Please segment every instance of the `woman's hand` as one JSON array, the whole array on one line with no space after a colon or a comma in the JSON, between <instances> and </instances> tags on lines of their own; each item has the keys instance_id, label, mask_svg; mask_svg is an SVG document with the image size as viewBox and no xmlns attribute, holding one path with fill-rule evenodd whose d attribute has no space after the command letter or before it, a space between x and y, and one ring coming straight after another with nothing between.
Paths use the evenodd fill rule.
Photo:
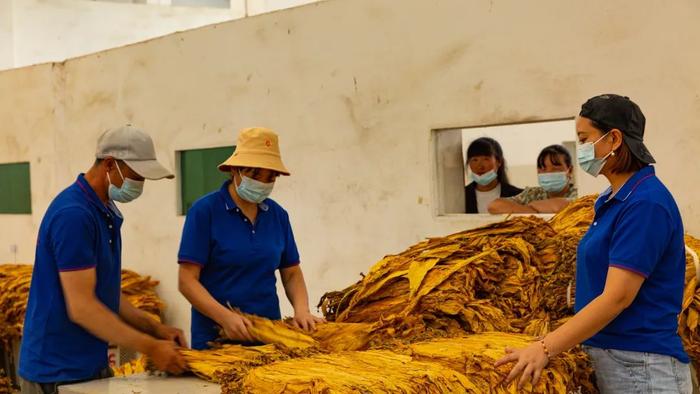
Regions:
<instances>
[{"instance_id":1,"label":"woman's hand","mask_svg":"<svg viewBox=\"0 0 700 394\"><path fill-rule=\"evenodd\" d=\"M515 362L515 365L506 379L506 385L519 375L521 375L518 384L518 388L522 388L529 380L534 387L538 382L543 370L549 362L549 358L546 353L543 345L539 342L535 342L523 349L518 349L506 348L506 355L495 363L495 367L510 363Z\"/></svg>"},{"instance_id":2,"label":"woman's hand","mask_svg":"<svg viewBox=\"0 0 700 394\"><path fill-rule=\"evenodd\" d=\"M293 321L294 326L309 332L312 332L316 330L316 324L321 323L325 323L326 321L325 319L317 317L313 315L308 311L301 312L295 312L295 315Z\"/></svg>"},{"instance_id":3,"label":"woman's hand","mask_svg":"<svg viewBox=\"0 0 700 394\"><path fill-rule=\"evenodd\" d=\"M560 211L566 207L570 202L570 201L565 198L552 198L550 199L534 201L527 205L534 210L539 213L556 213Z\"/></svg>"},{"instance_id":4,"label":"woman's hand","mask_svg":"<svg viewBox=\"0 0 700 394\"><path fill-rule=\"evenodd\" d=\"M232 311L229 311L225 317L219 322L227 338L232 340L248 342L255 342L255 340L250 333L248 329L253 326L250 320L239 314Z\"/></svg>"}]
</instances>

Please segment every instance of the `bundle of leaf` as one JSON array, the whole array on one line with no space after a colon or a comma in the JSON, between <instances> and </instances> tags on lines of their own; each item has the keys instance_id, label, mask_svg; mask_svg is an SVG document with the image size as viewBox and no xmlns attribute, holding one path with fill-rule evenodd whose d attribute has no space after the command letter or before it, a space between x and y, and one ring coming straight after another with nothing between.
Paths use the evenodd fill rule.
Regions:
<instances>
[{"instance_id":1,"label":"bundle of leaf","mask_svg":"<svg viewBox=\"0 0 700 394\"><path fill-rule=\"evenodd\" d=\"M530 344L535 338L525 335L490 332L459 338L436 339L428 342L421 342L410 345L410 350L414 360L434 362L464 374L470 383L463 392L472 393L515 393L519 392L561 393L582 392L588 393L597 392L592 383L592 369L584 352L578 348L561 354L551 360L536 387L528 384L521 391L517 390L517 380L505 386L504 381L510 371L511 366L505 365L495 369L494 363L504 355L506 347L523 348Z\"/></svg>"},{"instance_id":2,"label":"bundle of leaf","mask_svg":"<svg viewBox=\"0 0 700 394\"><path fill-rule=\"evenodd\" d=\"M689 355L693 360L696 369L700 374L700 334L699 330L700 310L700 288L697 286L700 281L700 260L698 257L700 254L700 240L687 235L685 236L686 249L686 272L685 287L682 310L679 316L679 332L685 348Z\"/></svg>"},{"instance_id":3,"label":"bundle of leaf","mask_svg":"<svg viewBox=\"0 0 700 394\"><path fill-rule=\"evenodd\" d=\"M542 272L556 273L556 258L543 260L536 248L557 235L543 219L531 217L519 217L509 221L422 242L397 255L388 256L375 265L361 281L343 291L326 294L319 304L328 320L339 322L383 322L386 328L388 322L417 321L412 317L419 316L419 326L409 331L398 328L385 331L386 339L397 335L410 338L413 334L431 332L436 336L445 336L457 328L464 333L476 333L488 331L523 332L531 321L545 316ZM375 336L384 334L374 332L375 340L382 341Z\"/></svg>"},{"instance_id":4,"label":"bundle of leaf","mask_svg":"<svg viewBox=\"0 0 700 394\"><path fill-rule=\"evenodd\" d=\"M317 324L316 331L309 333L294 326L290 319L282 320L271 320L257 316L235 311L249 320L253 325L247 329L252 336L258 343L279 345L285 348L296 349L316 348L325 351L335 351L358 350L367 348L371 333L374 327L372 324L362 323L327 323ZM220 333L221 338L215 342L222 343L229 343L222 331Z\"/></svg>"},{"instance_id":5,"label":"bundle of leaf","mask_svg":"<svg viewBox=\"0 0 700 394\"><path fill-rule=\"evenodd\" d=\"M122 293L126 295L129 302L137 308L149 313L153 317L160 322L165 307L164 302L160 299L155 290L160 281L153 280L150 276L142 276L130 270L122 269Z\"/></svg>"},{"instance_id":6,"label":"bundle of leaf","mask_svg":"<svg viewBox=\"0 0 700 394\"><path fill-rule=\"evenodd\" d=\"M28 296L32 273L32 266L20 264L4 264L0 266L0 320L4 323L0 330L1 340L8 343L21 337L26 309Z\"/></svg>"},{"instance_id":7,"label":"bundle of leaf","mask_svg":"<svg viewBox=\"0 0 700 394\"><path fill-rule=\"evenodd\" d=\"M12 394L13 392L12 385L10 380L6 375L4 370L0 369L0 394Z\"/></svg>"},{"instance_id":8,"label":"bundle of leaf","mask_svg":"<svg viewBox=\"0 0 700 394\"><path fill-rule=\"evenodd\" d=\"M296 393L444 393L463 392L468 383L467 378L460 373L435 363L416 361L409 356L395 353L387 350L371 350L359 352L342 352L289 360L253 369L240 380L232 379L222 385L222 393L259 393L263 392L291 394Z\"/></svg>"},{"instance_id":9,"label":"bundle of leaf","mask_svg":"<svg viewBox=\"0 0 700 394\"><path fill-rule=\"evenodd\" d=\"M355 393L368 392L429 393L463 392L468 393L517 393L517 382L506 385L502 382L510 370L505 366L494 368L493 363L503 355L506 347L522 347L533 341L532 337L514 334L487 333L461 338L448 338L416 343L407 347L399 347L392 350L376 350L316 355L311 357L293 359L253 369L242 378L226 380L222 393L245 392L306 393L323 392ZM575 391L596 392L590 383L592 371L584 354L579 349L555 357L545 370L536 387L526 386L524 392L562 393Z\"/></svg>"},{"instance_id":10,"label":"bundle of leaf","mask_svg":"<svg viewBox=\"0 0 700 394\"><path fill-rule=\"evenodd\" d=\"M275 321L248 314L242 314L252 322L249 333L258 341L266 344L261 346L243 346L236 344L227 344L224 338L212 344L213 348L208 350L181 350L190 370L203 379L219 383L238 381L243 378L250 368L292 358L306 357L312 355L324 353L363 349L367 347L373 325L358 323L328 323L318 324L314 333L306 333L285 321Z\"/></svg>"},{"instance_id":11,"label":"bundle of leaf","mask_svg":"<svg viewBox=\"0 0 700 394\"><path fill-rule=\"evenodd\" d=\"M128 362L123 363L118 367L111 369L115 377L122 377L129 376L134 374L143 373L147 371L148 361L146 356L142 355L135 359Z\"/></svg>"},{"instance_id":12,"label":"bundle of leaf","mask_svg":"<svg viewBox=\"0 0 700 394\"><path fill-rule=\"evenodd\" d=\"M201 378L210 381L220 383L233 377L239 379L247 373L251 368L289 359L290 357L308 354L313 354L313 352L303 353L298 353L278 345L247 346L235 345L223 345L219 347L207 350L180 350L190 370Z\"/></svg>"},{"instance_id":13,"label":"bundle of leaf","mask_svg":"<svg viewBox=\"0 0 700 394\"><path fill-rule=\"evenodd\" d=\"M550 224L556 232L561 232L570 229L580 229L587 230L593 221L594 215L593 207L599 195L592 195L580 198L572 202L565 208L558 213L550 220Z\"/></svg>"}]
</instances>

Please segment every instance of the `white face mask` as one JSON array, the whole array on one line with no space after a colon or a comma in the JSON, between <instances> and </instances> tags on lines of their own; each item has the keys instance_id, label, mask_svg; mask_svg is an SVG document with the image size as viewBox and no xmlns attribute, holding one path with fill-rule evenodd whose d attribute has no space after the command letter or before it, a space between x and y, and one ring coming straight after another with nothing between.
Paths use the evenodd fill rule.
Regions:
<instances>
[{"instance_id":1,"label":"white face mask","mask_svg":"<svg viewBox=\"0 0 700 394\"><path fill-rule=\"evenodd\" d=\"M239 196L243 199L249 202L259 204L269 197L274 187L274 182L268 183L261 182L251 178L242 175L239 170L239 175L241 178L241 183L238 185L235 184L235 177L234 180L234 185Z\"/></svg>"},{"instance_id":2,"label":"white face mask","mask_svg":"<svg viewBox=\"0 0 700 394\"><path fill-rule=\"evenodd\" d=\"M491 170L481 175L478 175L472 172L471 175L471 179L478 184L482 186L485 186L493 182L497 177L498 176L496 171L495 170Z\"/></svg>"},{"instance_id":3,"label":"white face mask","mask_svg":"<svg viewBox=\"0 0 700 394\"><path fill-rule=\"evenodd\" d=\"M577 152L577 157L580 167L586 172L595 177L597 177L604 166L608 157L614 152L612 151L601 158L596 158L594 146L600 141L608 135L609 132L604 135L594 142L589 142L579 145Z\"/></svg>"},{"instance_id":4,"label":"white face mask","mask_svg":"<svg viewBox=\"0 0 700 394\"><path fill-rule=\"evenodd\" d=\"M115 163L119 174L123 181L123 185L119 188L112 184L108 171L107 175L109 183L108 193L110 200L125 203L131 202L137 198L143 193L144 181L139 181L124 177L120 169L119 165Z\"/></svg>"}]
</instances>

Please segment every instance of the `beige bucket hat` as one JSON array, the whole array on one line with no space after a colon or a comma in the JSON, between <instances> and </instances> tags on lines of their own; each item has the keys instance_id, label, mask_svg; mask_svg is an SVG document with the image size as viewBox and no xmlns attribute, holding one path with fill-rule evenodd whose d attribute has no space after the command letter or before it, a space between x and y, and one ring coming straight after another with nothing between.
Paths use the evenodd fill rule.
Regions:
<instances>
[{"instance_id":1,"label":"beige bucket hat","mask_svg":"<svg viewBox=\"0 0 700 394\"><path fill-rule=\"evenodd\" d=\"M269 169L288 176L290 173L282 162L277 134L273 131L269 129L261 127L254 127L241 130L238 137L234 153L224 162L217 167L221 172L230 172L231 167L247 167Z\"/></svg>"}]
</instances>

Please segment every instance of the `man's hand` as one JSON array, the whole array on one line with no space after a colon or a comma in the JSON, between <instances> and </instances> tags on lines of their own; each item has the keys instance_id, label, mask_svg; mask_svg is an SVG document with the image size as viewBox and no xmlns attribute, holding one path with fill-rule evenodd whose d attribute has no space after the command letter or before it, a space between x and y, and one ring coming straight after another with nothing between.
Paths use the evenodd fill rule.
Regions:
<instances>
[{"instance_id":1,"label":"man's hand","mask_svg":"<svg viewBox=\"0 0 700 394\"><path fill-rule=\"evenodd\" d=\"M188 346L184 332L180 329L162 324L157 323L154 328L153 333L155 337L160 339L172 341L179 346L184 348L188 348Z\"/></svg>"},{"instance_id":2,"label":"man's hand","mask_svg":"<svg viewBox=\"0 0 700 394\"><path fill-rule=\"evenodd\" d=\"M167 340L153 340L146 350L145 354L153 363L158 370L168 372L174 374L180 374L188 368L183 357L179 352L174 342Z\"/></svg>"}]
</instances>

